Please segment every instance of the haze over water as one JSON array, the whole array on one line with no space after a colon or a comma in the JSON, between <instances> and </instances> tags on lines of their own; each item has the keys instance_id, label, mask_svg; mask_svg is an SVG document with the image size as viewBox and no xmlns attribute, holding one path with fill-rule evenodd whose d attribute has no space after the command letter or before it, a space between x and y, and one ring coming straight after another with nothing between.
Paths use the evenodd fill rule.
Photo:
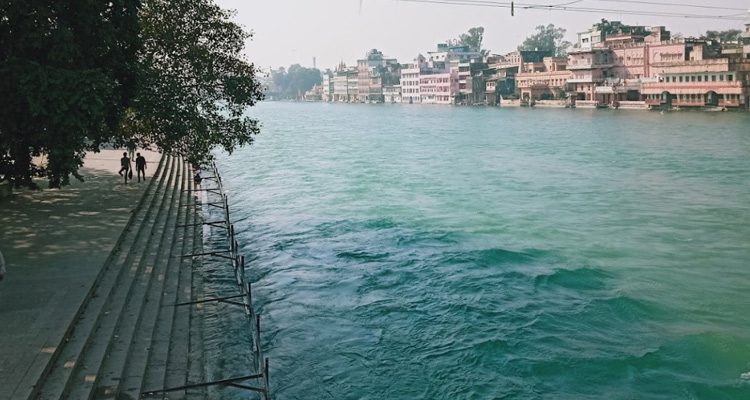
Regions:
<instances>
[{"instance_id":1,"label":"haze over water","mask_svg":"<svg viewBox=\"0 0 750 400\"><path fill-rule=\"evenodd\" d=\"M254 299L262 315L266 354L271 358L271 381L275 399L749 399L750 381L740 376L750 371L750 113L668 113L644 112L295 103L261 103L250 112L264 123L255 145L218 158L240 242L254 285ZM209 348L229 337L209 330ZM222 365L216 375L231 375L232 365Z\"/></svg>"}]
</instances>

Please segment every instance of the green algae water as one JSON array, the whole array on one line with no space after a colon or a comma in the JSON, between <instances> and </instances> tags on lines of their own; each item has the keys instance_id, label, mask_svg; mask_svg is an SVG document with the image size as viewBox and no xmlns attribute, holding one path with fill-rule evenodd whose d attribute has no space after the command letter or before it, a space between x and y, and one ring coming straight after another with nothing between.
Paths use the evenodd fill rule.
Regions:
<instances>
[{"instance_id":1,"label":"green algae water","mask_svg":"<svg viewBox=\"0 0 750 400\"><path fill-rule=\"evenodd\" d=\"M264 126L254 145L218 159L254 291L254 300L263 318L264 350L271 360L271 382L274 399L750 399L750 196L750 114L481 108L402 105L355 105L304 103L262 103L250 111ZM207 347L216 346L229 336L207 329ZM237 373L237 365L216 365L216 377Z\"/></svg>"}]
</instances>

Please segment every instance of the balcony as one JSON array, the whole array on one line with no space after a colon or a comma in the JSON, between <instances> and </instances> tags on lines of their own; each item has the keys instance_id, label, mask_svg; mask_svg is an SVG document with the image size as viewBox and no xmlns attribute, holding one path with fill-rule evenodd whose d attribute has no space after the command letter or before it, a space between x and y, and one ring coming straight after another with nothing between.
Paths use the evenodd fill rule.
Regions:
<instances>
[{"instance_id":1,"label":"balcony","mask_svg":"<svg viewBox=\"0 0 750 400\"><path fill-rule=\"evenodd\" d=\"M566 68L569 70L580 70L593 69L608 68L613 67L614 63L591 63L589 64L568 64Z\"/></svg>"},{"instance_id":2,"label":"balcony","mask_svg":"<svg viewBox=\"0 0 750 400\"><path fill-rule=\"evenodd\" d=\"M660 93L664 91L675 93L687 93L715 91L721 93L742 94L745 84L741 81L714 81L704 82L658 82L650 83L644 82L642 88L644 92L653 93Z\"/></svg>"},{"instance_id":3,"label":"balcony","mask_svg":"<svg viewBox=\"0 0 750 400\"><path fill-rule=\"evenodd\" d=\"M603 78L595 78L591 76L586 77L576 78L571 78L567 79L568 84L569 83L599 83L603 81Z\"/></svg>"}]
</instances>

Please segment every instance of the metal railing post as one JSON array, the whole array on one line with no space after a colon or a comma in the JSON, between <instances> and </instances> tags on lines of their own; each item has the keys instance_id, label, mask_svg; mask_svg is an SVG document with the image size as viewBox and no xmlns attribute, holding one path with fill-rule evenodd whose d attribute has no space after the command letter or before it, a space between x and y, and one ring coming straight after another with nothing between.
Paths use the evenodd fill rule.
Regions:
<instances>
[{"instance_id":1,"label":"metal railing post","mask_svg":"<svg viewBox=\"0 0 750 400\"><path fill-rule=\"evenodd\" d=\"M269 372L269 360L266 356L264 366L264 374L263 372L265 383L265 399L268 400L270 395Z\"/></svg>"},{"instance_id":2,"label":"metal railing post","mask_svg":"<svg viewBox=\"0 0 750 400\"><path fill-rule=\"evenodd\" d=\"M231 260L235 275L240 291L239 295L220 297L200 300L196 302L179 303L174 306L197 303L210 302L225 303L240 306L244 305L245 312L255 347L251 350L255 355L252 367L256 370L255 378L260 380L260 387L255 387L240 383L238 379L233 378L202 384L196 384L197 386L218 384L223 383L227 385L254 391L262 393L265 400L270 400L269 359L263 357L261 349L261 326L260 315L255 312L253 305L252 283L248 280L245 265L245 256L239 253L239 243L237 239L235 227L231 222L228 200L228 196L224 190L222 179L215 162L211 162L218 191L213 191L207 194L217 194L221 196L221 202L214 202L214 207L223 209L224 215L224 224L221 228L227 228L228 250L228 255L224 255L214 252L205 254L217 256ZM215 221L208 225L218 228L222 221ZM236 298L243 298L242 303L231 300ZM204 253L190 254L185 256L200 256ZM251 322L255 322L255 328L253 333ZM249 375L245 377L253 377Z\"/></svg>"},{"instance_id":3,"label":"metal railing post","mask_svg":"<svg viewBox=\"0 0 750 400\"><path fill-rule=\"evenodd\" d=\"M259 367L261 362L260 357L260 315L256 315L256 333L255 344L256 348L255 350L258 361Z\"/></svg>"}]
</instances>

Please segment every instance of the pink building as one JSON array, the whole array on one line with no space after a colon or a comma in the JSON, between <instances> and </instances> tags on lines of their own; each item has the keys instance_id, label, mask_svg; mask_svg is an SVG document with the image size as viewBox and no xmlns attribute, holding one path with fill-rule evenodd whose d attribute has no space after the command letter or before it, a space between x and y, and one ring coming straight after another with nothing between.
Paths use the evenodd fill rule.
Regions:
<instances>
[{"instance_id":1,"label":"pink building","mask_svg":"<svg viewBox=\"0 0 750 400\"><path fill-rule=\"evenodd\" d=\"M422 74L419 78L419 86L420 98L421 103L432 104L452 104L455 96L459 93L458 74L455 70L454 72L441 72L429 74Z\"/></svg>"},{"instance_id":2,"label":"pink building","mask_svg":"<svg viewBox=\"0 0 750 400\"><path fill-rule=\"evenodd\" d=\"M657 27L647 30L642 27L628 27L617 23L623 30L607 35L596 26L589 33L579 34L579 38L597 38L580 44L568 56L568 69L573 73L569 83L575 94L577 107L618 106L625 104L644 108L653 106L747 108L750 103L748 96L748 74L750 63L739 54L723 54L719 44L696 39L682 40L670 40L669 32L662 27Z\"/></svg>"},{"instance_id":3,"label":"pink building","mask_svg":"<svg viewBox=\"0 0 750 400\"><path fill-rule=\"evenodd\" d=\"M607 102L606 96L597 96L596 88L604 83L607 78L615 77L612 71L615 64L615 55L610 48L581 48L570 52L568 55L568 63L567 67L571 72L571 77L568 81L571 85L572 92L575 92L575 99L577 106L581 106L588 105L595 106L600 102Z\"/></svg>"},{"instance_id":4,"label":"pink building","mask_svg":"<svg viewBox=\"0 0 750 400\"><path fill-rule=\"evenodd\" d=\"M747 109L750 102L750 60L742 60L732 63L729 58L712 58L708 59L694 59L651 66L658 80L643 84L642 91L648 105L652 107L710 107Z\"/></svg>"},{"instance_id":5,"label":"pink building","mask_svg":"<svg viewBox=\"0 0 750 400\"><path fill-rule=\"evenodd\" d=\"M523 63L522 68L523 72L516 73L516 83L522 103L530 104L537 100L564 99L567 97L567 84L572 76L572 71L568 70L567 61L565 58L552 57L546 57L540 62L535 62Z\"/></svg>"}]
</instances>

